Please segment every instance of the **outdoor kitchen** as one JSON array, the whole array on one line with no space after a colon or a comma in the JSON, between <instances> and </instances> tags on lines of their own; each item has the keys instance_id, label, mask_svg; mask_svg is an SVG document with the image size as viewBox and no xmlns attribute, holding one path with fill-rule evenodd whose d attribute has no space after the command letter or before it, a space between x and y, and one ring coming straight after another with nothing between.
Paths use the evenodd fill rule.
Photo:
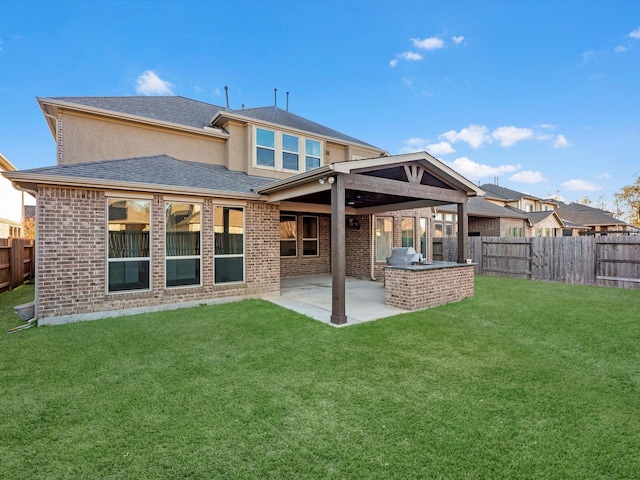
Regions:
<instances>
[{"instance_id":1,"label":"outdoor kitchen","mask_svg":"<svg viewBox=\"0 0 640 480\"><path fill-rule=\"evenodd\" d=\"M419 310L462 300L474 296L474 264L470 262L463 263L426 260L411 247L397 247L392 250L391 256L387 257L387 264L384 269L385 304L407 310Z\"/></svg>"}]
</instances>

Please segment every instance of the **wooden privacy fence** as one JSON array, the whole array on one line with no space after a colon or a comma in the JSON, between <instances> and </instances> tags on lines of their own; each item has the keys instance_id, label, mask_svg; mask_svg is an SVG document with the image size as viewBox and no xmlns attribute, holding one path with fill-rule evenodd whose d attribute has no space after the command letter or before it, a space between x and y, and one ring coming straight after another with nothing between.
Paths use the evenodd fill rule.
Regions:
<instances>
[{"instance_id":1,"label":"wooden privacy fence","mask_svg":"<svg viewBox=\"0 0 640 480\"><path fill-rule=\"evenodd\" d=\"M476 274L559 282L566 283L640 289L640 237L608 237L535 237L517 238L495 237L468 237L468 257L474 261ZM433 260L457 261L457 238L434 238L433 247Z\"/></svg>"},{"instance_id":2,"label":"wooden privacy fence","mask_svg":"<svg viewBox=\"0 0 640 480\"><path fill-rule=\"evenodd\" d=\"M34 278L35 274L34 247L34 241L30 239L19 239L12 238L8 239L0 239L0 293L13 289L21 285L27 280Z\"/></svg>"}]
</instances>

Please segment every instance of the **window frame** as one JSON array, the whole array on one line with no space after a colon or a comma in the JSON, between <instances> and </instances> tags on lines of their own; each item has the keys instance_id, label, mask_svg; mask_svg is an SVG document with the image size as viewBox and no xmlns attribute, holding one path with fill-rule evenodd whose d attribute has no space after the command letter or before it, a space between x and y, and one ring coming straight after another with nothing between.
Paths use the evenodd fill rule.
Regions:
<instances>
[{"instance_id":1,"label":"window frame","mask_svg":"<svg viewBox=\"0 0 640 480\"><path fill-rule=\"evenodd\" d=\"M320 222L318 216L304 215L302 217L302 257L319 257L319 234ZM316 237L305 237L304 234L305 230L304 227L305 219L315 219L316 225ZM315 240L315 254L305 254L305 242L310 242Z\"/></svg>"},{"instance_id":2,"label":"window frame","mask_svg":"<svg viewBox=\"0 0 640 480\"><path fill-rule=\"evenodd\" d=\"M252 151L252 165L254 168L275 171L293 172L300 173L321 167L324 163L324 156L323 151L325 143L322 139L306 136L297 132L284 131L269 127L253 125ZM258 150L259 148L273 151L274 161L273 165L260 164L258 161ZM274 147L262 145L258 143L258 135L259 131L271 132L274 136ZM298 156L298 169L285 168L284 163L284 154L294 154ZM297 138L298 150L295 152L284 148L284 135L289 137L293 137ZM318 156L307 152L307 142L312 142L318 145ZM318 160L318 167L307 169L307 158Z\"/></svg>"},{"instance_id":3,"label":"window frame","mask_svg":"<svg viewBox=\"0 0 640 480\"><path fill-rule=\"evenodd\" d=\"M153 245L152 238L154 225L153 224L153 203L152 198L148 197L126 196L115 196L107 195L105 198L105 255L106 259L105 272L105 291L107 295L115 295L150 292L153 288ZM148 257L110 257L109 253L110 249L109 209L111 201L116 202L126 201L145 202L149 204L148 217ZM148 287L136 289L110 290L110 265L116 263L137 262L148 261Z\"/></svg>"},{"instance_id":4,"label":"window frame","mask_svg":"<svg viewBox=\"0 0 640 480\"><path fill-rule=\"evenodd\" d=\"M295 214L291 214L281 213L279 223L279 236L280 254L280 258L298 258L298 243L297 222L298 216ZM283 239L281 235L281 225L284 217L289 217L294 220L286 220L289 221L293 221L294 225L294 239L287 238ZM282 255L282 242L295 242L295 247L293 255Z\"/></svg>"},{"instance_id":5,"label":"window frame","mask_svg":"<svg viewBox=\"0 0 640 480\"><path fill-rule=\"evenodd\" d=\"M255 127L255 146L254 150L255 160L255 165L260 168L276 169L278 159L277 154L277 141L278 137L276 132L277 131L259 127ZM258 163L259 156L257 152L259 148L273 152L273 165L267 165ZM273 139L273 147L262 145L258 143L258 131L260 130L272 133L274 138Z\"/></svg>"},{"instance_id":6,"label":"window frame","mask_svg":"<svg viewBox=\"0 0 640 480\"><path fill-rule=\"evenodd\" d=\"M214 285L225 285L246 283L246 209L244 206L220 204L213 205L213 246L214 244L213 253L213 281ZM216 254L216 234L215 213L217 208L242 209L242 233L243 237L242 242L242 254ZM225 258L239 258L242 257L242 280L237 280L225 282L216 282L216 259Z\"/></svg>"},{"instance_id":7,"label":"window frame","mask_svg":"<svg viewBox=\"0 0 640 480\"><path fill-rule=\"evenodd\" d=\"M394 224L394 217L384 216L375 216L375 227L374 232L375 238L376 262L379 263L386 262L386 257L391 255L391 252L393 248ZM383 230L385 232L390 232L391 237L390 248L386 255L381 260L379 256L378 225L379 220L391 222L391 229L387 231Z\"/></svg>"},{"instance_id":8,"label":"window frame","mask_svg":"<svg viewBox=\"0 0 640 480\"><path fill-rule=\"evenodd\" d=\"M401 233L401 247L408 247L415 248L415 217L401 217L401 223L400 227ZM408 219L411 223L411 237L405 237L405 232L409 230L404 229L404 224ZM410 245L405 245L405 240L410 239L411 243Z\"/></svg>"},{"instance_id":9,"label":"window frame","mask_svg":"<svg viewBox=\"0 0 640 480\"><path fill-rule=\"evenodd\" d=\"M165 289L196 288L203 286L203 254L202 250L203 240L203 224L204 202L190 199L181 200L177 199L164 200L164 216L164 263L164 283ZM198 247L199 255L195 255L171 256L167 255L167 204L191 204L200 206L199 241L199 245ZM170 287L167 283L168 260L192 260L197 258L199 261L199 284L172 285Z\"/></svg>"},{"instance_id":10,"label":"window frame","mask_svg":"<svg viewBox=\"0 0 640 480\"><path fill-rule=\"evenodd\" d=\"M281 152L282 170L300 172L300 142L300 136L282 132L280 135L282 147ZM297 158L297 169L292 169L285 167L285 154L295 154ZM297 142L297 148L295 152L285 148L284 136L295 138Z\"/></svg>"}]
</instances>

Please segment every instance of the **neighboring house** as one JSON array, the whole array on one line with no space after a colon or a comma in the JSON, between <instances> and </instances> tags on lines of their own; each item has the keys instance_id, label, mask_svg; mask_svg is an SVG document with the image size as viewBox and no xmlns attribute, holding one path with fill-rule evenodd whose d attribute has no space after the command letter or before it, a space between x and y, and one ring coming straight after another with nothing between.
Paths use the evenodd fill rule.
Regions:
<instances>
[{"instance_id":1,"label":"neighboring house","mask_svg":"<svg viewBox=\"0 0 640 480\"><path fill-rule=\"evenodd\" d=\"M508 236L521 237L525 235L529 225L527 215L516 210L500 206L482 197L473 197L468 200L467 210L468 214L468 230L469 236ZM434 218L434 237L450 237L457 236L457 215L455 206L451 205L436 207L437 212Z\"/></svg>"},{"instance_id":2,"label":"neighboring house","mask_svg":"<svg viewBox=\"0 0 640 480\"><path fill-rule=\"evenodd\" d=\"M242 297L280 291L280 277L331 273L333 288L332 323L345 323L344 275L379 279L392 246L412 246L430 256L433 206L455 203L457 216L459 262L465 262L468 198L482 193L478 187L426 152L393 156L379 148L276 107L233 110L181 97L65 97L38 99L57 145L57 165L4 174L21 188L37 192L37 280L36 311L42 325L107 316L109 311L131 311L211 301L225 297Z\"/></svg>"},{"instance_id":3,"label":"neighboring house","mask_svg":"<svg viewBox=\"0 0 640 480\"><path fill-rule=\"evenodd\" d=\"M12 185L11 181L0 175L0 197L3 201L0 201L0 238L18 238L22 236L24 205L24 199L25 193L17 189ZM4 155L0 154L0 172L11 172L17 169L8 161Z\"/></svg>"},{"instance_id":4,"label":"neighboring house","mask_svg":"<svg viewBox=\"0 0 640 480\"><path fill-rule=\"evenodd\" d=\"M621 234L626 235L635 233L636 229L622 220L614 218L613 213L600 209L577 203L566 204L562 202L558 202L558 207L556 211L561 218L566 222L570 222L570 226L572 234L589 235Z\"/></svg>"}]
</instances>

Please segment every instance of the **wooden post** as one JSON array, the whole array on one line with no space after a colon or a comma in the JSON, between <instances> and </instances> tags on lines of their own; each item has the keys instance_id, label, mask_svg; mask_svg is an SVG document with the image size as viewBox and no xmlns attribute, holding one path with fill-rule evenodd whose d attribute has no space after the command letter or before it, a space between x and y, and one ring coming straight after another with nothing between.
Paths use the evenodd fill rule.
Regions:
<instances>
[{"instance_id":1,"label":"wooden post","mask_svg":"<svg viewBox=\"0 0 640 480\"><path fill-rule=\"evenodd\" d=\"M458 227L457 242L458 240L458 252L457 259L458 263L465 263L467 257L468 229L468 225L467 202L465 201L457 205Z\"/></svg>"},{"instance_id":2,"label":"wooden post","mask_svg":"<svg viewBox=\"0 0 640 480\"><path fill-rule=\"evenodd\" d=\"M346 302L345 285L346 263L345 230L345 195L344 176L339 174L335 177L335 181L332 185L331 190L331 260L332 282L332 306L331 323L340 325L347 323L346 311L345 306Z\"/></svg>"}]
</instances>

